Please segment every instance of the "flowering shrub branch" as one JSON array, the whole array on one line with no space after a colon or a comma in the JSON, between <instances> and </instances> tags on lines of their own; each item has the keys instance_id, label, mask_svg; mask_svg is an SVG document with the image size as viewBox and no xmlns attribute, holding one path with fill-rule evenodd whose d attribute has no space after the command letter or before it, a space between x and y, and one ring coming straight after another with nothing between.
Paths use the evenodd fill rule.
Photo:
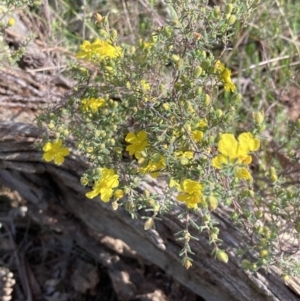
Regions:
<instances>
[{"instance_id":1,"label":"flowering shrub branch","mask_svg":"<svg viewBox=\"0 0 300 301\"><path fill-rule=\"evenodd\" d=\"M260 112L255 113L253 125L245 130L236 130L235 124L239 117L238 108L242 97L239 93L230 69L222 63L222 54L214 54L215 45L226 44L234 37L236 21L241 24L253 10L258 1L248 1L248 8L241 0L231 1L221 10L219 6L207 11L205 1L173 0L168 2L170 17L166 26L155 28L149 38L139 39L135 45L119 43L117 32L109 27L108 17L97 16L100 37L92 41L84 41L76 56L78 60L70 69L78 83L72 96L59 106L41 114L38 119L38 125L47 124L49 130L57 135L53 143L45 138L44 157L46 161L54 160L55 164L62 164L69 151L62 146L62 141L70 136L75 141L77 149L88 158L93 167L82 176L81 184L93 187L86 195L90 200L98 197L105 202L111 201L114 210L123 205L133 217L137 217L137 211L143 208L149 209L152 215L146 217L145 230L155 227L155 221L174 206L181 204L182 212L178 217L186 222L186 229L174 235L184 243L181 253L183 266L189 268L192 264L191 255L196 256L189 246L189 240L198 238L191 235L190 226L206 233L215 258L227 264L229 259L220 239L218 226L211 213L221 205L231 208L233 221L239 226L252 245L242 243L237 253L241 258L244 268L252 271L278 262L276 246L280 237L279 216L269 223L266 197L261 191L263 186L251 171L250 165L253 160L262 160L260 151L263 147L264 114ZM165 194L162 199L145 191L143 196L137 197L136 189L145 175L166 180ZM287 205L296 194L289 192L282 187L275 168L271 166L269 175L275 195L284 193ZM80 59L96 65L97 73L93 78L90 70L82 66ZM294 234L300 230L294 214L291 218L296 222ZM289 266L282 264L285 274L290 272ZM193 218L194 214L201 222L200 226ZM250 254L255 257L255 262L248 259ZM230 100L224 105L224 95ZM280 212L276 205L272 213Z\"/></svg>"}]
</instances>

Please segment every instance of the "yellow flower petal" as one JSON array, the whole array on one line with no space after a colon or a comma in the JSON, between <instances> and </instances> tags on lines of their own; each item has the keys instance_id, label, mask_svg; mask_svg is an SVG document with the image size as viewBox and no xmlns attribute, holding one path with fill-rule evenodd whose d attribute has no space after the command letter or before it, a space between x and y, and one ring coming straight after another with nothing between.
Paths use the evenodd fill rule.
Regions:
<instances>
[{"instance_id":1,"label":"yellow flower petal","mask_svg":"<svg viewBox=\"0 0 300 301\"><path fill-rule=\"evenodd\" d=\"M43 151L46 152L50 151L52 148L52 143L51 142L47 142L43 147Z\"/></svg>"},{"instance_id":2,"label":"yellow flower petal","mask_svg":"<svg viewBox=\"0 0 300 301\"><path fill-rule=\"evenodd\" d=\"M137 136L140 141L146 140L147 136L147 133L144 131L140 131Z\"/></svg>"},{"instance_id":3,"label":"yellow flower petal","mask_svg":"<svg viewBox=\"0 0 300 301\"><path fill-rule=\"evenodd\" d=\"M60 154L63 156L67 156L71 153L70 152L68 148L63 148L60 150Z\"/></svg>"},{"instance_id":4,"label":"yellow flower petal","mask_svg":"<svg viewBox=\"0 0 300 301\"><path fill-rule=\"evenodd\" d=\"M222 134L221 138L218 144L218 148L219 152L225 156L232 158L236 158L237 156L238 143L233 134Z\"/></svg>"},{"instance_id":5,"label":"yellow flower petal","mask_svg":"<svg viewBox=\"0 0 300 301\"><path fill-rule=\"evenodd\" d=\"M101 193L101 200L104 202L109 202L113 194L113 190L111 189L107 189Z\"/></svg>"},{"instance_id":6,"label":"yellow flower petal","mask_svg":"<svg viewBox=\"0 0 300 301\"><path fill-rule=\"evenodd\" d=\"M252 180L252 177L250 173L246 168L242 167L236 167L234 171L235 171L235 174L239 179Z\"/></svg>"},{"instance_id":7,"label":"yellow flower petal","mask_svg":"<svg viewBox=\"0 0 300 301\"><path fill-rule=\"evenodd\" d=\"M49 152L43 154L43 159L47 162L48 162L52 161L53 157L53 154Z\"/></svg>"},{"instance_id":8,"label":"yellow flower petal","mask_svg":"<svg viewBox=\"0 0 300 301\"><path fill-rule=\"evenodd\" d=\"M177 200L181 202L185 202L188 208L194 208L194 209L198 207L198 205L197 205L201 200L201 195L195 194L182 193L177 196Z\"/></svg>"},{"instance_id":9,"label":"yellow flower petal","mask_svg":"<svg viewBox=\"0 0 300 301\"><path fill-rule=\"evenodd\" d=\"M259 149L260 145L260 140L257 138L254 139L253 147L252 151L257 151Z\"/></svg>"},{"instance_id":10,"label":"yellow flower petal","mask_svg":"<svg viewBox=\"0 0 300 301\"><path fill-rule=\"evenodd\" d=\"M249 155L243 158L242 159L240 163L245 165L249 165L252 161L252 157Z\"/></svg>"},{"instance_id":11,"label":"yellow flower petal","mask_svg":"<svg viewBox=\"0 0 300 301\"><path fill-rule=\"evenodd\" d=\"M212 159L212 166L218 169L222 169L224 165L229 164L230 162L229 158L221 154L218 155Z\"/></svg>"},{"instance_id":12,"label":"yellow flower petal","mask_svg":"<svg viewBox=\"0 0 300 301\"><path fill-rule=\"evenodd\" d=\"M99 193L98 191L94 190L91 191L85 194L87 198L92 199L96 197Z\"/></svg>"},{"instance_id":13,"label":"yellow flower petal","mask_svg":"<svg viewBox=\"0 0 300 301\"><path fill-rule=\"evenodd\" d=\"M60 165L64 162L65 159L64 158L62 155L56 155L54 158L54 160L55 164Z\"/></svg>"},{"instance_id":14,"label":"yellow flower petal","mask_svg":"<svg viewBox=\"0 0 300 301\"><path fill-rule=\"evenodd\" d=\"M199 182L188 179L185 179L182 184L182 187L183 191L184 191L191 194L193 193L197 193L201 194L202 189L202 185Z\"/></svg>"}]
</instances>

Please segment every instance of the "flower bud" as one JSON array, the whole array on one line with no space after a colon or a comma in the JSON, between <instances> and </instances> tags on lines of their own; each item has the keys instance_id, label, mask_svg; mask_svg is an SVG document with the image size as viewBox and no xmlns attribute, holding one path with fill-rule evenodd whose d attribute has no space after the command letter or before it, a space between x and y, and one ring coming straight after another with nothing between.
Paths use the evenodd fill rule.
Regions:
<instances>
[{"instance_id":1,"label":"flower bud","mask_svg":"<svg viewBox=\"0 0 300 301\"><path fill-rule=\"evenodd\" d=\"M187 270L188 269L192 266L192 264L190 260L186 258L184 261L184 266Z\"/></svg>"},{"instance_id":2,"label":"flower bud","mask_svg":"<svg viewBox=\"0 0 300 301\"><path fill-rule=\"evenodd\" d=\"M200 95L201 95L203 90L202 87L197 87L195 90L195 95L199 96Z\"/></svg>"},{"instance_id":3,"label":"flower bud","mask_svg":"<svg viewBox=\"0 0 300 301\"><path fill-rule=\"evenodd\" d=\"M81 177L80 180L81 185L85 186L88 185L88 179L84 177Z\"/></svg>"},{"instance_id":4,"label":"flower bud","mask_svg":"<svg viewBox=\"0 0 300 301\"><path fill-rule=\"evenodd\" d=\"M214 13L215 18L219 18L220 16L221 11L219 6L215 6L214 9L213 13Z\"/></svg>"},{"instance_id":5,"label":"flower bud","mask_svg":"<svg viewBox=\"0 0 300 301\"><path fill-rule=\"evenodd\" d=\"M106 138L106 132L104 130L100 130L99 133L100 137L104 138L105 136Z\"/></svg>"},{"instance_id":6,"label":"flower bud","mask_svg":"<svg viewBox=\"0 0 300 301\"><path fill-rule=\"evenodd\" d=\"M163 103L163 105L162 105L165 110L168 111L170 110L170 104L168 103Z\"/></svg>"},{"instance_id":7,"label":"flower bud","mask_svg":"<svg viewBox=\"0 0 300 301\"><path fill-rule=\"evenodd\" d=\"M271 180L273 183L277 181L278 178L277 175L276 171L274 167L270 167L269 171L269 175L271 179Z\"/></svg>"},{"instance_id":8,"label":"flower bud","mask_svg":"<svg viewBox=\"0 0 300 301\"><path fill-rule=\"evenodd\" d=\"M51 122L47 125L50 130L53 130L55 127L54 123Z\"/></svg>"},{"instance_id":9,"label":"flower bud","mask_svg":"<svg viewBox=\"0 0 300 301\"><path fill-rule=\"evenodd\" d=\"M100 35L104 37L104 38L108 37L108 34L106 30L102 29L101 28L99 32L100 34Z\"/></svg>"},{"instance_id":10,"label":"flower bud","mask_svg":"<svg viewBox=\"0 0 300 301\"><path fill-rule=\"evenodd\" d=\"M291 277L287 274L283 274L281 277L286 283L290 278Z\"/></svg>"},{"instance_id":11,"label":"flower bud","mask_svg":"<svg viewBox=\"0 0 300 301\"><path fill-rule=\"evenodd\" d=\"M205 95L204 104L205 106L209 106L211 102L211 99L209 95L207 94Z\"/></svg>"},{"instance_id":12,"label":"flower bud","mask_svg":"<svg viewBox=\"0 0 300 301\"><path fill-rule=\"evenodd\" d=\"M261 251L260 252L259 256L262 258L263 258L267 257L269 253L268 250L265 249Z\"/></svg>"},{"instance_id":13,"label":"flower bud","mask_svg":"<svg viewBox=\"0 0 300 301\"><path fill-rule=\"evenodd\" d=\"M121 189L117 189L114 193L114 197L117 199L119 199L123 197L124 195L124 191Z\"/></svg>"},{"instance_id":14,"label":"flower bud","mask_svg":"<svg viewBox=\"0 0 300 301\"><path fill-rule=\"evenodd\" d=\"M114 40L116 40L118 35L117 31L114 29L113 29L111 33L111 38Z\"/></svg>"},{"instance_id":15,"label":"flower bud","mask_svg":"<svg viewBox=\"0 0 300 301\"><path fill-rule=\"evenodd\" d=\"M235 15L231 15L228 20L228 24L231 25L233 25L236 21L236 16Z\"/></svg>"},{"instance_id":16,"label":"flower bud","mask_svg":"<svg viewBox=\"0 0 300 301\"><path fill-rule=\"evenodd\" d=\"M257 112L256 112L253 114L254 120L257 125L260 125L264 120L264 113L259 111Z\"/></svg>"},{"instance_id":17,"label":"flower bud","mask_svg":"<svg viewBox=\"0 0 300 301\"><path fill-rule=\"evenodd\" d=\"M212 195L208 197L207 197L206 201L208 202L210 210L212 210L212 211L216 209L218 206L218 201L216 197Z\"/></svg>"},{"instance_id":18,"label":"flower bud","mask_svg":"<svg viewBox=\"0 0 300 301\"><path fill-rule=\"evenodd\" d=\"M102 22L103 20L103 18L101 14L97 13L95 15L96 22L95 20L96 25L97 24Z\"/></svg>"},{"instance_id":19,"label":"flower bud","mask_svg":"<svg viewBox=\"0 0 300 301\"><path fill-rule=\"evenodd\" d=\"M225 14L231 14L233 9L233 5L234 4L228 3L225 8Z\"/></svg>"},{"instance_id":20,"label":"flower bud","mask_svg":"<svg viewBox=\"0 0 300 301\"><path fill-rule=\"evenodd\" d=\"M179 61L180 61L180 56L173 54L172 57L172 61L176 63Z\"/></svg>"},{"instance_id":21,"label":"flower bud","mask_svg":"<svg viewBox=\"0 0 300 301\"><path fill-rule=\"evenodd\" d=\"M193 75L196 79L197 78L201 75L203 70L202 70L201 66L197 66L194 70Z\"/></svg>"},{"instance_id":22,"label":"flower bud","mask_svg":"<svg viewBox=\"0 0 300 301\"><path fill-rule=\"evenodd\" d=\"M271 235L271 231L269 227L265 226L264 228L263 226L263 234L265 238L269 238Z\"/></svg>"},{"instance_id":23,"label":"flower bud","mask_svg":"<svg viewBox=\"0 0 300 301\"><path fill-rule=\"evenodd\" d=\"M211 62L207 59L203 60L201 63L201 67L206 70L208 69L211 64Z\"/></svg>"},{"instance_id":24,"label":"flower bud","mask_svg":"<svg viewBox=\"0 0 300 301\"><path fill-rule=\"evenodd\" d=\"M11 27L15 25L15 21L16 22L14 18L10 18L7 23L7 26Z\"/></svg>"},{"instance_id":25,"label":"flower bud","mask_svg":"<svg viewBox=\"0 0 300 301\"><path fill-rule=\"evenodd\" d=\"M216 254L216 258L220 261L226 263L227 263L229 258L228 257L228 256L225 251L221 250L222 249L217 249Z\"/></svg>"},{"instance_id":26,"label":"flower bud","mask_svg":"<svg viewBox=\"0 0 300 301\"><path fill-rule=\"evenodd\" d=\"M216 112L216 116L219 118L222 117L223 113L223 111L219 109L218 109L214 112Z\"/></svg>"}]
</instances>

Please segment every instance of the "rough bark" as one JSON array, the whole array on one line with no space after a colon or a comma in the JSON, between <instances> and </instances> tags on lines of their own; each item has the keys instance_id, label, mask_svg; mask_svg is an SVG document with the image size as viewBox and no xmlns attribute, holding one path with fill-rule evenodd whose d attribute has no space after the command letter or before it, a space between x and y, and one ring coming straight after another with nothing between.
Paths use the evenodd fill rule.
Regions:
<instances>
[{"instance_id":1,"label":"rough bark","mask_svg":"<svg viewBox=\"0 0 300 301\"><path fill-rule=\"evenodd\" d=\"M157 231L144 231L142 220L133 220L122 208L116 211L112 210L111 205L98 201L87 200L84 195L87 189L80 185L79 178L87 166L86 162L75 154L71 155L61 167L46 163L42 160L41 152L36 148L36 143L42 133L34 126L22 123L6 122L0 122L0 179L3 183L16 190L29 202L45 210L52 202L58 202L79 219L89 228L98 233L103 233L123 240L142 257L161 268L207 301L270 300L275 301L299 300L299 295L290 290L274 271L268 274L262 271L254 275L250 275L241 269L231 251L232 247L237 246L241 236L238 230L233 227L227 217L227 212L221 209L216 212L215 218L219 220L224 246L231 256L228 264L221 263L213 259L210 254L211 250L204 235L199 235L199 241L192 242L192 248L198 253L194 257L193 267L188 270L182 267L178 256L181 246L174 238L172 234L182 229L184 225L177 219L175 210L164 217L162 222L157 223ZM153 189L160 193L161 183L147 181L143 185L149 189Z\"/></svg>"}]
</instances>

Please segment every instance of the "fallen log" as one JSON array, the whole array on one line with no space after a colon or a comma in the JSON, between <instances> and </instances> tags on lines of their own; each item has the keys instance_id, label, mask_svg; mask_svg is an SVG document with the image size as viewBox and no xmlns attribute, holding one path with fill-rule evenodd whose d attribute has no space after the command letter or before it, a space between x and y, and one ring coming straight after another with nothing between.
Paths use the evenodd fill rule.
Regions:
<instances>
[{"instance_id":1,"label":"fallen log","mask_svg":"<svg viewBox=\"0 0 300 301\"><path fill-rule=\"evenodd\" d=\"M287 286L274 269L267 273L261 270L257 273L252 275L242 270L239 265L238 260L233 254L232 249L238 246L241 239L241 233L231 223L225 208L218 209L214 215L219 224L223 247L229 255L230 259L227 264L217 261L210 255L211 249L206 236L198 234L199 240L191 242L191 247L197 253L194 257L193 266L187 271L181 264L178 255L182 247L179 242L175 240L173 233L182 230L185 226L177 217L180 207L165 215L162 221L156 224L157 231L153 230L143 231L143 221L139 219L132 219L122 207L115 212L110 205L99 200L90 200L85 197L87 189L81 186L79 179L88 166L85 160L73 152L61 167L43 161L40 149L38 149L36 143L41 137L41 131L34 126L28 124L5 121L0 123L0 181L5 185L19 192L22 197L41 210L46 211L51 202L58 202L69 212L78 218L88 228L95 232L121 239L141 257L163 269L167 273L207 301L230 301L247 300L293 301L299 300L299 286L297 286L296 279L290 280ZM142 185L149 190L162 193L162 184L153 180L145 181Z\"/></svg>"}]
</instances>

